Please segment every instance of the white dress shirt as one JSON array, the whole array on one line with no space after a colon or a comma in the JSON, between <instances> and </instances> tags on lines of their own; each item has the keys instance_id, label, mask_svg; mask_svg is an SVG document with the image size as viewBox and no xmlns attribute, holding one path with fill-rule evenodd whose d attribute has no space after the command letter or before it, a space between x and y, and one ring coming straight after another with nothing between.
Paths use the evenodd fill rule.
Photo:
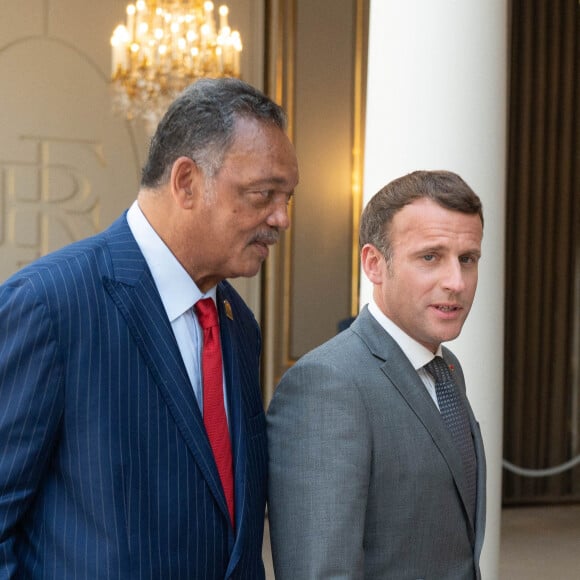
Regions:
<instances>
[{"instance_id":1,"label":"white dress shirt","mask_svg":"<svg viewBox=\"0 0 580 580\"><path fill-rule=\"evenodd\" d=\"M149 223L140 208L136 200L127 212L127 220L130 228L150 270L172 328L199 407L203 416L203 395L201 361L201 351L203 343L203 332L193 309L194 304L200 299L210 297L216 302L216 286L203 294L186 271ZM227 416L228 410L224 376L224 401Z\"/></svg>"},{"instance_id":2,"label":"white dress shirt","mask_svg":"<svg viewBox=\"0 0 580 580\"><path fill-rule=\"evenodd\" d=\"M435 354L434 354L407 334L388 318L379 308L372 297L368 307L369 312L375 319L395 341L409 360L419 375L435 405L439 408L435 388L435 383L431 374L423 367L427 364L436 356L442 356L442 349L440 344Z\"/></svg>"}]
</instances>

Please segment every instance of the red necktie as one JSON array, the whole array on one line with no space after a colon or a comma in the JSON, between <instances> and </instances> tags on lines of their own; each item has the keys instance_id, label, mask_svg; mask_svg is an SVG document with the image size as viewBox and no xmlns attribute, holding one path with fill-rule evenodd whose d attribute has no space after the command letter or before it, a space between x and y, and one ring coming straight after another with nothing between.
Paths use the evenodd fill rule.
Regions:
<instances>
[{"instance_id":1,"label":"red necktie","mask_svg":"<svg viewBox=\"0 0 580 580\"><path fill-rule=\"evenodd\" d=\"M194 306L195 311L203 331L202 369L203 381L203 415L204 423L213 453L223 488L232 524L234 526L234 486L231 444L224 403L222 376L222 360L217 309L212 298L206 298L198 301Z\"/></svg>"}]
</instances>

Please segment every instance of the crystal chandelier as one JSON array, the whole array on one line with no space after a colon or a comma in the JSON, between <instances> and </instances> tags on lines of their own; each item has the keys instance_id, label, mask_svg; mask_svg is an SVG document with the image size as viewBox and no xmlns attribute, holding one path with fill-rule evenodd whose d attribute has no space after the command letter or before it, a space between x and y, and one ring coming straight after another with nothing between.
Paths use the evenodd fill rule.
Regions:
<instances>
[{"instance_id":1,"label":"crystal chandelier","mask_svg":"<svg viewBox=\"0 0 580 580\"><path fill-rule=\"evenodd\" d=\"M136 4L129 4L126 9L127 17L126 25L118 25L111 37L113 101L115 111L123 114L130 120L136 118L142 118L148 127L154 127L169 105L182 90L198 78L209 77L239 76L239 61L242 45L239 32L233 31L228 24L228 6L219 6L219 28L214 17L214 6L211 1L195 0L137 0Z\"/></svg>"}]
</instances>

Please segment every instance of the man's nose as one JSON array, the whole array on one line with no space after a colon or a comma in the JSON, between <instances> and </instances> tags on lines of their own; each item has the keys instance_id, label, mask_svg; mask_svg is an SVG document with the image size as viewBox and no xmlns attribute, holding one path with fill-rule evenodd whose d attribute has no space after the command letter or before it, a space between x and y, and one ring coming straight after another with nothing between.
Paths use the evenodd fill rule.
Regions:
<instances>
[{"instance_id":1,"label":"man's nose","mask_svg":"<svg viewBox=\"0 0 580 580\"><path fill-rule=\"evenodd\" d=\"M461 263L457 260L449 260L445 267L442 283L445 289L455 293L459 292L464 289L465 285L464 274Z\"/></svg>"},{"instance_id":2,"label":"man's nose","mask_svg":"<svg viewBox=\"0 0 580 580\"><path fill-rule=\"evenodd\" d=\"M277 228L281 230L286 230L290 225L289 209L287 196L284 195L275 200L271 211L266 221L269 226Z\"/></svg>"}]
</instances>

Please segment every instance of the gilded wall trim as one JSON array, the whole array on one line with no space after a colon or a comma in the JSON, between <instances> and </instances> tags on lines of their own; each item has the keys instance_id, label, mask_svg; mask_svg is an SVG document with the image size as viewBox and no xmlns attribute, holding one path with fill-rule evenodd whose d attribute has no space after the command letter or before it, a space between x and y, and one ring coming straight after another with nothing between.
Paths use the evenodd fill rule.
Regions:
<instances>
[{"instance_id":1,"label":"gilded wall trim","mask_svg":"<svg viewBox=\"0 0 580 580\"><path fill-rule=\"evenodd\" d=\"M266 90L288 111L288 133L296 146L303 178L297 189L297 205L291 208L292 225L268 259L263 276L262 326L264 338L263 372L264 398L267 405L282 374L306 351L334 334L338 319L354 315L358 310L359 282L358 225L362 202L362 184L366 71L366 52L368 33L368 0L344 0L349 10L340 14L336 25L352 31L348 39L340 38L341 43L348 42L348 62L334 60L332 28L336 19L326 20L324 30L328 37L315 38L315 25L308 18L316 8L299 0L272 0L266 3ZM344 164L344 179L336 177L332 168L321 165L319 177L313 174L318 150L313 142L321 136L317 133L313 135L303 125L307 107L318 107L320 115L338 115L336 124L330 117L330 126L340 125L340 139L347 140L347 158ZM317 279L318 271L308 272L309 262L304 240L305 235L312 241L313 263L329 237L321 228L319 241L314 238L316 226L309 222L308 209L304 209L306 196L331 195L336 185L337 203L321 201L329 212L342 212L331 217L330 232L338 241L336 254L326 249L336 263L331 265L332 273L320 271L325 280ZM342 72L346 65L353 85L342 100L328 87L329 94L343 105L350 101L348 114L326 110L324 97L326 86L312 87L319 77L312 77L312 64L304 53L315 42L320 42L320 51L314 56ZM312 282L312 295L325 303L324 291L332 293L337 288L344 296L336 308L336 316L326 313L326 335L310 339L309 324L317 331L319 321L308 313L303 295ZM336 229L343 223L348 239ZM329 70L320 70L321 78L329 78ZM336 141L330 133L328 139L330 150ZM310 102L308 98L311 93L322 97ZM320 193L320 184L331 190ZM302 61L297 57L302 50ZM330 186L329 178L336 180Z\"/></svg>"}]
</instances>

